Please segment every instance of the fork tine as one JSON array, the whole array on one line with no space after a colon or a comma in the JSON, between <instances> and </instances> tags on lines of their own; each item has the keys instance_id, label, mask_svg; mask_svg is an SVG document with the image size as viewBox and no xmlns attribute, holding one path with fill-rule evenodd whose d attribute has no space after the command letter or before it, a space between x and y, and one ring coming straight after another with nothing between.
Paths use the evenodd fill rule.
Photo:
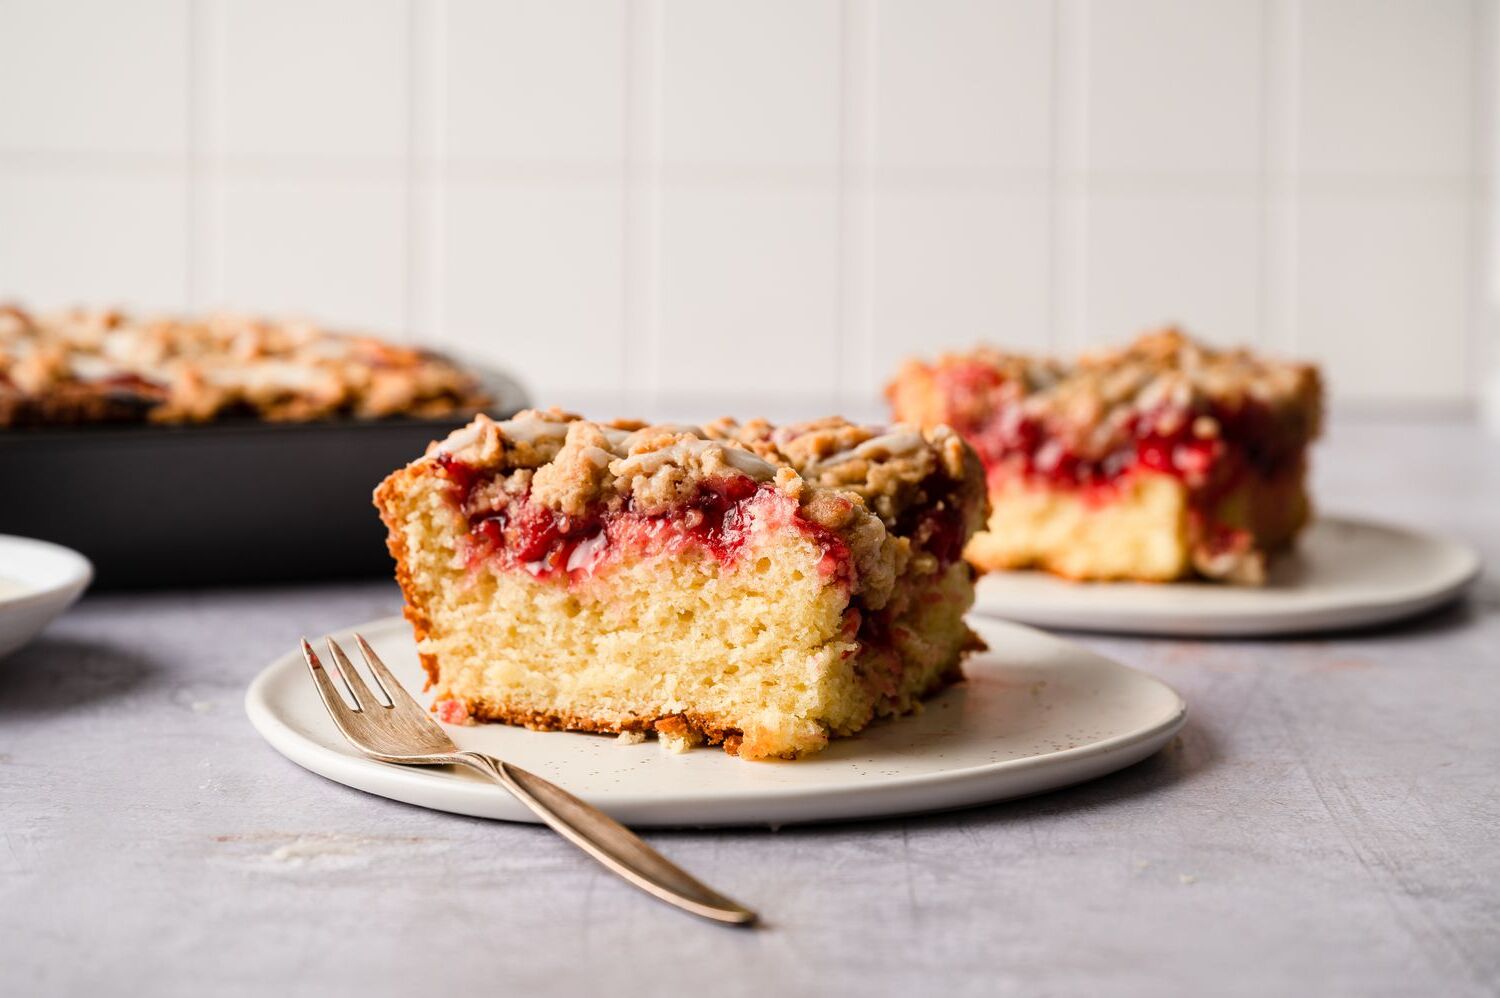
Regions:
<instances>
[{"instance_id":1,"label":"fork tine","mask_svg":"<svg viewBox=\"0 0 1500 998\"><path fill-rule=\"evenodd\" d=\"M376 699L340 646L330 637L326 642L340 674L348 687L356 705L354 709L360 711L369 706L385 706Z\"/></svg>"},{"instance_id":2,"label":"fork tine","mask_svg":"<svg viewBox=\"0 0 1500 998\"><path fill-rule=\"evenodd\" d=\"M350 709L322 665L316 653L304 636L301 640L301 648L305 659L325 707L341 729L343 728L342 716Z\"/></svg>"},{"instance_id":3,"label":"fork tine","mask_svg":"<svg viewBox=\"0 0 1500 998\"><path fill-rule=\"evenodd\" d=\"M375 680L393 707L416 711L426 717L427 712L405 689L383 663L363 636L356 632L354 636L361 655Z\"/></svg>"}]
</instances>

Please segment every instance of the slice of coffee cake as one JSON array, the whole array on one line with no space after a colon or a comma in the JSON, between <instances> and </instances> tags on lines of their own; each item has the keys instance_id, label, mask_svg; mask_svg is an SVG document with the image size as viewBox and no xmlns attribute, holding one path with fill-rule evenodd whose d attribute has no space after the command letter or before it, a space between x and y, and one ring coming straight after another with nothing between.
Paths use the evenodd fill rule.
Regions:
<instances>
[{"instance_id":1,"label":"slice of coffee cake","mask_svg":"<svg viewBox=\"0 0 1500 998\"><path fill-rule=\"evenodd\" d=\"M959 555L986 515L982 471L972 451L948 429L875 431L836 420L777 429L763 423L720 422L709 427L602 425L554 411L525 413L501 423L482 416L382 483L375 494L440 716L600 732L655 732L676 748L707 740L745 758L790 757L824 747L830 736L854 734L877 717L911 711L922 697L958 678L960 659L977 641L961 619L973 600L972 571Z\"/></svg>"},{"instance_id":2,"label":"slice of coffee cake","mask_svg":"<svg viewBox=\"0 0 1500 998\"><path fill-rule=\"evenodd\" d=\"M1290 545L1311 514L1305 484L1307 448L1320 429L1321 387L1316 367L1266 360L1242 351L1216 351L1171 330L1141 337L1126 349L1084 358L1072 365L983 349L930 362L908 361L887 390L897 420L953 426L975 448L984 463L993 511L986 530L971 541L965 555L982 570L1039 567L1070 578L1166 581L1193 577L1252 584L1263 582L1267 557Z\"/></svg>"}]
</instances>

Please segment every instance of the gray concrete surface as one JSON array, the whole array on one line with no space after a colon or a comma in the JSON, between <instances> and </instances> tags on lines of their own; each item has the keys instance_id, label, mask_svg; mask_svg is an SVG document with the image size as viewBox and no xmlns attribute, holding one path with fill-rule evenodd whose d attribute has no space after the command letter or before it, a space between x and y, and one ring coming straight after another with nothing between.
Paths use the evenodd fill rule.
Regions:
<instances>
[{"instance_id":1,"label":"gray concrete surface","mask_svg":"<svg viewBox=\"0 0 1500 998\"><path fill-rule=\"evenodd\" d=\"M619 885L545 830L426 812L335 785L293 766L257 738L240 708L245 683L296 639L395 611L397 595L386 583L92 596L0 669L0 995L49 995L796 994L1054 994L1058 995L1495 994L1500 982L1500 583L1491 568L1468 601L1406 625L1373 632L1248 643L1078 637L1086 644L1168 680L1189 699L1193 719L1167 751L1114 777L1033 799L949 814L828 827L653 833L649 838L713 884L760 907L768 923L752 932L700 924ZM1345 421L1318 450L1318 490L1325 508L1423 525L1464 537L1500 565L1500 446L1459 423Z\"/></svg>"}]
</instances>

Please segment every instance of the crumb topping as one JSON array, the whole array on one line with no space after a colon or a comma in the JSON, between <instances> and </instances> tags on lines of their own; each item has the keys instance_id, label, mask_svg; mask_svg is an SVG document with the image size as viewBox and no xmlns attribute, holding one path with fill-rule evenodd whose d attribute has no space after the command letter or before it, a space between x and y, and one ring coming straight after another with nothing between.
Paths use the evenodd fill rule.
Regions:
<instances>
[{"instance_id":1,"label":"crumb topping","mask_svg":"<svg viewBox=\"0 0 1500 998\"><path fill-rule=\"evenodd\" d=\"M726 419L708 426L709 433L737 441L767 458L794 467L802 476L819 485L844 489L860 494L887 525L895 525L909 508L927 503L934 476L960 486L966 482L980 482L981 474L977 457L958 434L944 424L924 429L913 424L899 424L890 428L855 424L836 417L773 428L762 419L741 424ZM983 507L977 484L973 505Z\"/></svg>"},{"instance_id":2,"label":"crumb topping","mask_svg":"<svg viewBox=\"0 0 1500 998\"><path fill-rule=\"evenodd\" d=\"M0 305L0 425L113 421L195 423L241 413L272 421L304 421L343 415L374 419L397 415L436 416L473 411L488 402L475 378L434 354L365 336L334 333L307 322L275 321L225 313L198 318L153 318L100 309L75 309L38 317L18 307Z\"/></svg>"},{"instance_id":3,"label":"crumb topping","mask_svg":"<svg viewBox=\"0 0 1500 998\"><path fill-rule=\"evenodd\" d=\"M1000 416L1018 423L1026 420L1045 427L1067 449L1083 456L1107 455L1140 431L1144 419L1163 423L1149 428L1163 435L1176 434L1179 421L1191 421L1194 434L1205 439L1220 433L1219 414L1256 407L1270 415L1279 434L1306 442L1319 432L1321 388L1317 370L1313 365L1265 359L1242 349L1217 350L1195 341L1174 328L1144 335L1124 348L1084 355L1074 364L981 348L967 354L942 356L933 364L909 360L887 391L901 418L949 422L961 427L983 425Z\"/></svg>"},{"instance_id":4,"label":"crumb topping","mask_svg":"<svg viewBox=\"0 0 1500 998\"><path fill-rule=\"evenodd\" d=\"M933 571L954 559L968 535L980 528L987 513L982 471L973 452L945 426L925 431L906 426L887 431L832 418L778 429L761 420L742 424L725 419L705 427L592 422L556 409L527 411L503 422L481 415L473 423L429 447L424 461L458 463L475 473L489 471L488 481L475 485L480 504L499 504L482 490L501 490L567 516L579 517L602 507L619 507L650 516L686 506L706 490L723 490L726 480L746 480L785 496L806 521L839 537L849 549L866 602L878 607L915 556Z\"/></svg>"},{"instance_id":5,"label":"crumb topping","mask_svg":"<svg viewBox=\"0 0 1500 998\"><path fill-rule=\"evenodd\" d=\"M861 497L886 528L911 543L914 569L924 573L936 571L960 556L967 538L982 528L989 512L982 465L975 453L956 432L944 425L923 428L902 423L890 428L861 425L836 417L777 427L759 419L742 424L723 419L707 427L709 434L739 443L766 458L795 469L804 480L821 488L846 491Z\"/></svg>"},{"instance_id":6,"label":"crumb topping","mask_svg":"<svg viewBox=\"0 0 1500 998\"><path fill-rule=\"evenodd\" d=\"M484 415L428 448L427 458L445 454L474 468L531 471L523 480L535 502L571 516L616 497L629 497L635 510L652 515L695 497L706 483L733 477L747 477L758 483L776 480L777 467L742 448L708 438L702 429L675 425L642 426L598 424L558 409L524 411L502 422Z\"/></svg>"}]
</instances>

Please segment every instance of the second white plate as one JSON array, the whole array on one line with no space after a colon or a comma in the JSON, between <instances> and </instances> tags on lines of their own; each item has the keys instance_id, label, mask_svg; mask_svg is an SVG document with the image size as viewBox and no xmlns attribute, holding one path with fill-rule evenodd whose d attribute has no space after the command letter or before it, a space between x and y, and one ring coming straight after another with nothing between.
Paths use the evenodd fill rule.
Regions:
<instances>
[{"instance_id":1,"label":"second white plate","mask_svg":"<svg viewBox=\"0 0 1500 998\"><path fill-rule=\"evenodd\" d=\"M836 740L827 750L796 762L745 762L714 748L668 755L654 741L628 746L611 737L490 725L447 728L460 747L489 753L545 776L630 825L645 826L777 824L873 817L953 808L1027 795L1087 780L1137 762L1159 749L1184 723L1186 708L1179 695L1158 680L1059 639L1019 625L985 621L977 627L992 649L965 662L966 681L937 696L917 715L875 725L856 737ZM516 821L537 820L502 790L468 772L384 765L358 756L333 727L298 652L292 652L267 666L247 690L246 709L255 728L282 754L315 773L360 790L437 810ZM354 629L363 633L401 682L423 702L422 676L409 626L397 617L335 634L345 644Z\"/></svg>"},{"instance_id":2,"label":"second white plate","mask_svg":"<svg viewBox=\"0 0 1500 998\"><path fill-rule=\"evenodd\" d=\"M1205 583L1076 583L1039 572L999 572L982 576L977 587L975 611L1046 627L1156 635L1233 637L1291 634L1371 626L1412 616L1456 598L1478 577L1481 562L1473 549L1450 539L1397 526L1339 517L1317 519L1300 538L1295 551L1273 562L1266 586L1250 587Z\"/></svg>"}]
</instances>

